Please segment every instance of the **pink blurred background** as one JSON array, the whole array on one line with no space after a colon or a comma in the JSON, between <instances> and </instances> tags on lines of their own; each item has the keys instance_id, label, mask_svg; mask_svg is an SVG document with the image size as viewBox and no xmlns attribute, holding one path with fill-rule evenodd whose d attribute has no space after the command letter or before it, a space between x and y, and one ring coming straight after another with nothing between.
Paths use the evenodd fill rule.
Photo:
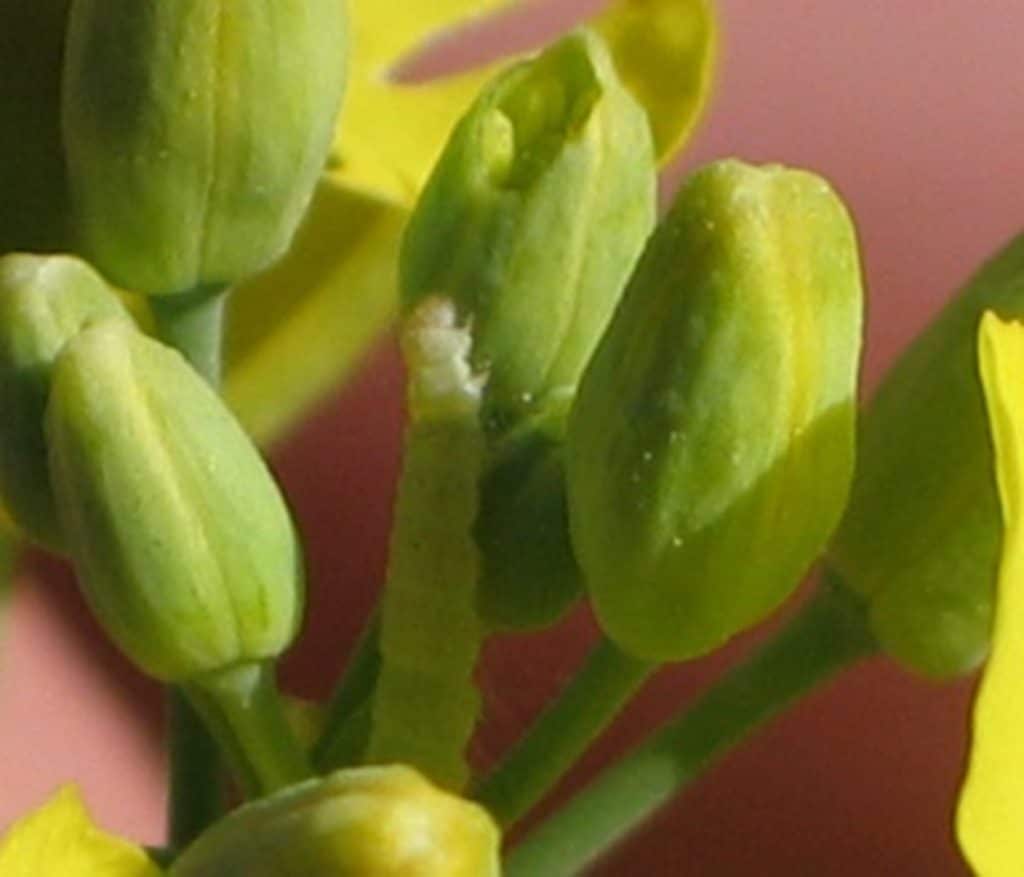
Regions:
<instances>
[{"instance_id":1,"label":"pink blurred background","mask_svg":"<svg viewBox=\"0 0 1024 877\"><path fill-rule=\"evenodd\" d=\"M802 0L719 0L724 39L716 95L697 140L665 178L668 193L687 168L725 154L805 166L828 176L846 198L859 224L870 297L866 382L871 387L886 364L970 271L1020 227L1024 188L1024 83L1020 60L1024 13L1020 0L864 0L856 4ZM592 873L603 875L893 875L938 877L967 874L950 841L950 816L964 751L970 681L941 687L922 683L879 660L851 672L783 718L726 761ZM59 782L75 777L103 825L146 841L160 840L164 789L159 745L159 693L101 644L62 567L36 556L20 576L4 642L0 685L0 825L44 799ZM384 341L351 387L325 402L304 428L281 446L273 459L307 533L312 590L307 636L288 661L285 681L298 693L321 696L346 655L381 577L399 447L401 378L392 346ZM507 641L490 648L483 671L490 710L479 744L485 757L500 750L578 660L592 631L586 618L576 617L557 633L532 644L528 661ZM599 2L538 2L431 51L422 69L450 69L506 46L529 46L599 6ZM746 641L709 660L661 674L566 784L567 789L712 679Z\"/></svg>"}]
</instances>

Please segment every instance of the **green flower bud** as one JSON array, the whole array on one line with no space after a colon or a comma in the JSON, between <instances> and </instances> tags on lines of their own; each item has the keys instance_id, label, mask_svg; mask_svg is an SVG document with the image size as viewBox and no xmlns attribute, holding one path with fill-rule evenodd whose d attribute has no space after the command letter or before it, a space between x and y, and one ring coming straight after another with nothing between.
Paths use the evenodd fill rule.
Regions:
<instances>
[{"instance_id":1,"label":"green flower bud","mask_svg":"<svg viewBox=\"0 0 1024 877\"><path fill-rule=\"evenodd\" d=\"M569 540L564 453L564 413L554 417L531 419L502 443L482 481L474 536L481 553L481 585L477 599L483 622L493 629L535 629L555 622L582 592L582 577Z\"/></svg>"},{"instance_id":2,"label":"green flower bud","mask_svg":"<svg viewBox=\"0 0 1024 877\"><path fill-rule=\"evenodd\" d=\"M220 877L231 874L264 877L307 875L319 877L499 877L499 834L493 822L481 807L435 788L412 769L402 766L348 769L289 788L270 797L243 806L208 831L175 862L169 877Z\"/></svg>"},{"instance_id":3,"label":"green flower bud","mask_svg":"<svg viewBox=\"0 0 1024 877\"><path fill-rule=\"evenodd\" d=\"M183 292L199 287L230 285L263 268L285 253L327 158L344 84L346 32L345 4L336 0L175 0L171 2L139 2L135 0L75 0L69 22L63 93L63 127L76 228L83 252L117 285L156 295Z\"/></svg>"},{"instance_id":4,"label":"green flower bud","mask_svg":"<svg viewBox=\"0 0 1024 877\"><path fill-rule=\"evenodd\" d=\"M401 255L402 301L408 313L429 296L449 298L456 303L460 321L472 326L471 367L488 378L481 412L495 470L485 481L476 535L483 552L482 609L487 623L497 627L541 624L567 604L577 592L578 576L551 574L575 569L567 528L559 452L564 432L564 412L655 220L656 179L648 118L622 85L601 39L583 31L563 40L534 59L512 67L489 85L457 126L408 224ZM528 487L509 504L505 492L513 480ZM527 580L538 586L524 591Z\"/></svg>"},{"instance_id":5,"label":"green flower bud","mask_svg":"<svg viewBox=\"0 0 1024 877\"><path fill-rule=\"evenodd\" d=\"M234 665L276 657L291 643L299 623L303 601L300 550L287 508L260 455L218 397L178 354L119 322L109 321L84 331L67 345L55 364L46 420L51 478L63 531L89 603L109 634L135 663L158 679L179 682Z\"/></svg>"},{"instance_id":6,"label":"green flower bud","mask_svg":"<svg viewBox=\"0 0 1024 877\"><path fill-rule=\"evenodd\" d=\"M583 31L568 37L532 60L515 66L488 86L456 128L410 220L401 251L402 302L408 313L429 296L451 298L456 302L460 322L472 322L474 371L488 374L485 402L492 430L504 432L512 422L570 395L614 308L629 273L655 220L655 173L649 126L643 111L620 84L602 41Z\"/></svg>"},{"instance_id":7,"label":"green flower bud","mask_svg":"<svg viewBox=\"0 0 1024 877\"><path fill-rule=\"evenodd\" d=\"M53 364L66 343L91 323L114 317L128 318L117 297L87 264L73 257L12 254L0 258L0 412L0 496L21 529L36 540L55 549L61 545L59 526L50 487L43 423Z\"/></svg>"},{"instance_id":8,"label":"green flower bud","mask_svg":"<svg viewBox=\"0 0 1024 877\"><path fill-rule=\"evenodd\" d=\"M692 175L646 249L613 320L585 374L569 423L568 476L572 537L600 623L610 638L630 653L649 660L682 660L702 654L763 617L793 590L832 531L844 506L853 467L856 376L860 344L861 284L855 235L845 208L827 184L810 173L723 160Z\"/></svg>"},{"instance_id":9,"label":"green flower bud","mask_svg":"<svg viewBox=\"0 0 1024 877\"><path fill-rule=\"evenodd\" d=\"M977 326L983 312L990 309L1004 319L1024 319L1024 239L1021 235L983 267L895 363L860 420L858 466L848 508L830 550L830 562L847 585L868 600L874 634L885 651L909 667L932 677L945 677L971 671L984 659L989 645L1001 529L992 450L977 364Z\"/></svg>"}]
</instances>

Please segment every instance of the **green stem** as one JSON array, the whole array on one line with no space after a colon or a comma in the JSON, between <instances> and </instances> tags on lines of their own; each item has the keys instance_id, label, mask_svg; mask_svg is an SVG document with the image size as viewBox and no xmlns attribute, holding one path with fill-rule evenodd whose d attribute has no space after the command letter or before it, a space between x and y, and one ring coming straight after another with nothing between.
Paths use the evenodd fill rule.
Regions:
<instances>
[{"instance_id":1,"label":"green stem","mask_svg":"<svg viewBox=\"0 0 1024 877\"><path fill-rule=\"evenodd\" d=\"M478 788L476 797L501 824L512 824L542 798L606 727L657 666L626 655L607 639L602 639L588 657L582 668L559 697L539 718L503 761Z\"/></svg>"},{"instance_id":2,"label":"green stem","mask_svg":"<svg viewBox=\"0 0 1024 877\"><path fill-rule=\"evenodd\" d=\"M182 849L220 816L223 803L219 778L219 754L216 744L206 731L200 718L192 708L179 688L168 688L167 693L167 730L169 742L169 786L168 807L169 845L175 849Z\"/></svg>"},{"instance_id":3,"label":"green stem","mask_svg":"<svg viewBox=\"0 0 1024 877\"><path fill-rule=\"evenodd\" d=\"M313 759L318 770L325 772L352 765L360 759L368 741L369 727L369 704L379 676L381 660L379 648L380 628L380 608L375 608L367 622L351 657L326 709L325 728L313 751Z\"/></svg>"},{"instance_id":4,"label":"green stem","mask_svg":"<svg viewBox=\"0 0 1024 877\"><path fill-rule=\"evenodd\" d=\"M169 838L173 848L184 846L215 820L223 810L220 762L218 747L181 691L173 688L168 690L167 701L169 744ZM221 350L225 289L210 287L175 297L149 299L157 333L163 341L179 350L213 387L219 387L221 376Z\"/></svg>"},{"instance_id":5,"label":"green stem","mask_svg":"<svg viewBox=\"0 0 1024 877\"><path fill-rule=\"evenodd\" d=\"M338 725L327 744L318 754L320 759L315 758L314 764L319 772L324 773L361 764L366 760L372 725L372 698L368 698L364 703L360 705L348 716L343 724Z\"/></svg>"},{"instance_id":6,"label":"green stem","mask_svg":"<svg viewBox=\"0 0 1024 877\"><path fill-rule=\"evenodd\" d=\"M247 797L259 797L307 778L312 774L306 754L290 727L275 683L271 664L253 662L210 674L186 684L185 691L224 751Z\"/></svg>"},{"instance_id":7,"label":"green stem","mask_svg":"<svg viewBox=\"0 0 1024 877\"><path fill-rule=\"evenodd\" d=\"M876 649L858 599L837 587L826 584L789 625L741 665L731 671L691 707L618 762L605 770L587 787L509 854L504 873L507 877L561 877L577 873L630 832L757 727L804 694Z\"/></svg>"},{"instance_id":8,"label":"green stem","mask_svg":"<svg viewBox=\"0 0 1024 877\"><path fill-rule=\"evenodd\" d=\"M167 344L180 351L197 371L214 387L219 387L221 377L222 359L223 320L228 288L221 286L211 286L176 295L150 298L150 305L158 337Z\"/></svg>"}]
</instances>

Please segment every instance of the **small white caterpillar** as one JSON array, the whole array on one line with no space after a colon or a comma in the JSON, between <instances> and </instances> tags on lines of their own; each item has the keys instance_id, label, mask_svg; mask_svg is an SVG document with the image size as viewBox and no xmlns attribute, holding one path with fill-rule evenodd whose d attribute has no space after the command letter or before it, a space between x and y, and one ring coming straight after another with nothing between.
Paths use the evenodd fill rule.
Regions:
<instances>
[{"instance_id":1,"label":"small white caterpillar","mask_svg":"<svg viewBox=\"0 0 1024 877\"><path fill-rule=\"evenodd\" d=\"M374 701L368 757L372 761L411 763L437 783L459 790L469 777L464 753L480 711L480 698L472 676L483 637L475 597L480 563L471 529L477 513L479 479L486 449L477 414L485 380L473 374L467 359L472 344L468 328L458 326L453 302L436 297L425 300L405 322L401 342L408 371L409 424L405 436L405 453L393 528L386 588L382 605L380 649L382 664Z\"/></svg>"}]
</instances>

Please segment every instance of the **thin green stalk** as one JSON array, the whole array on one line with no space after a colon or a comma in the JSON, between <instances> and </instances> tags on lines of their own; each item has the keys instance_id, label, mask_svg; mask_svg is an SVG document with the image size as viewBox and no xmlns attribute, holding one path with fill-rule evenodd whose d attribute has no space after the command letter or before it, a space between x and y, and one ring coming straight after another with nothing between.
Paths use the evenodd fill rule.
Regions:
<instances>
[{"instance_id":1,"label":"thin green stalk","mask_svg":"<svg viewBox=\"0 0 1024 877\"><path fill-rule=\"evenodd\" d=\"M604 770L593 782L511 851L503 873L508 877L564 877L578 873L622 839L761 724L828 679L875 650L858 598L826 583L790 624L682 713L621 760Z\"/></svg>"},{"instance_id":2,"label":"thin green stalk","mask_svg":"<svg viewBox=\"0 0 1024 877\"><path fill-rule=\"evenodd\" d=\"M501 824L507 825L516 821L544 796L606 727L658 665L627 656L607 639L602 639L589 655L584 665L559 697L536 721L527 733L479 787L475 796Z\"/></svg>"},{"instance_id":3,"label":"thin green stalk","mask_svg":"<svg viewBox=\"0 0 1024 877\"><path fill-rule=\"evenodd\" d=\"M319 759L314 758L314 765L319 772L327 773L340 769L355 766L363 763L366 757L372 726L372 698L369 698L355 709L346 719L344 723L339 725L322 752Z\"/></svg>"},{"instance_id":4,"label":"thin green stalk","mask_svg":"<svg viewBox=\"0 0 1024 877\"><path fill-rule=\"evenodd\" d=\"M185 691L224 750L247 797L260 797L309 777L312 773L306 754L290 727L274 680L272 665L263 663L241 665L203 677L186 684Z\"/></svg>"},{"instance_id":5,"label":"thin green stalk","mask_svg":"<svg viewBox=\"0 0 1024 877\"><path fill-rule=\"evenodd\" d=\"M169 762L168 831L171 847L178 848L184 846L216 820L223 810L219 748L181 690L170 688L166 700ZM223 287L201 289L179 296L149 299L157 335L166 343L180 351L195 369L215 388L219 388L222 368L223 313L227 294Z\"/></svg>"},{"instance_id":6,"label":"thin green stalk","mask_svg":"<svg viewBox=\"0 0 1024 877\"><path fill-rule=\"evenodd\" d=\"M150 307L154 320L157 335L165 343L180 351L197 371L214 387L219 387L222 367L223 321L228 288L221 286L204 287L179 295L155 297L150 298Z\"/></svg>"},{"instance_id":7,"label":"thin green stalk","mask_svg":"<svg viewBox=\"0 0 1024 877\"><path fill-rule=\"evenodd\" d=\"M379 676L381 662L379 649L380 627L380 608L375 608L365 626L342 676L338 683L327 707L324 730L313 751L312 757L317 769L324 772L352 765L358 761L368 741L369 729L369 704Z\"/></svg>"},{"instance_id":8,"label":"thin green stalk","mask_svg":"<svg viewBox=\"0 0 1024 877\"><path fill-rule=\"evenodd\" d=\"M180 689L168 688L166 701L169 771L168 807L169 844L172 849L182 849L219 817L223 808L220 780L218 747Z\"/></svg>"}]
</instances>

